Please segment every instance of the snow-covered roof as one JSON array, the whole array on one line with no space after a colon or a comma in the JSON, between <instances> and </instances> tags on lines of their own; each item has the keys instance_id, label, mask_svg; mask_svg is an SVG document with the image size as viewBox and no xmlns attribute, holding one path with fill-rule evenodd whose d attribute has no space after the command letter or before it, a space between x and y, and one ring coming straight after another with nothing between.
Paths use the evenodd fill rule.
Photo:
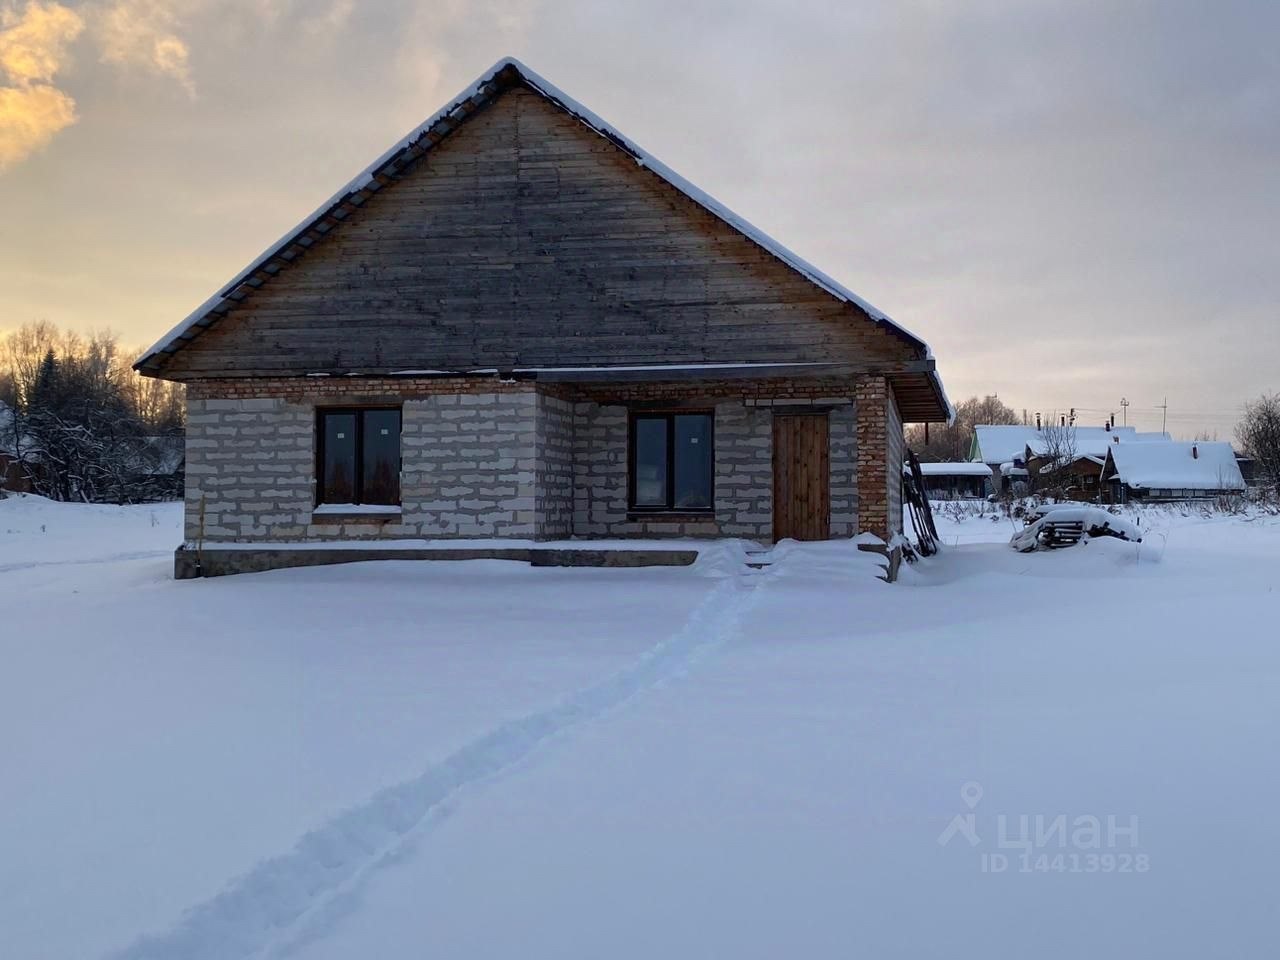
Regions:
<instances>
[{"instance_id":1,"label":"snow-covered roof","mask_svg":"<svg viewBox=\"0 0 1280 960\"><path fill-rule=\"evenodd\" d=\"M1024 456L1026 447L1039 437L1039 433L1034 427L1021 425L978 425L974 427L975 435L975 459L988 464L1001 464Z\"/></svg>"},{"instance_id":2,"label":"snow-covered roof","mask_svg":"<svg viewBox=\"0 0 1280 960\"><path fill-rule=\"evenodd\" d=\"M1243 490L1245 485L1231 444L1224 442L1179 442L1168 441L1131 444L1117 444L1109 449L1109 462L1114 465L1114 472L1108 467L1106 476L1116 476L1126 485L1137 488L1163 488L1209 490Z\"/></svg>"},{"instance_id":3,"label":"snow-covered roof","mask_svg":"<svg viewBox=\"0 0 1280 960\"><path fill-rule=\"evenodd\" d=\"M1047 450L1046 431L1025 425L978 425L974 427L977 456L984 463L995 464L1024 458L1028 449L1034 454L1042 454ZM1072 426L1073 452L1076 457L1089 456L1104 458L1109 447L1117 443L1152 442L1167 442L1171 437L1166 433L1139 432L1132 426L1114 426L1109 430L1104 427Z\"/></svg>"},{"instance_id":4,"label":"snow-covered roof","mask_svg":"<svg viewBox=\"0 0 1280 960\"><path fill-rule=\"evenodd\" d=\"M991 478L991 472L985 463L961 462L923 462L919 465L924 476L973 476Z\"/></svg>"},{"instance_id":5,"label":"snow-covered roof","mask_svg":"<svg viewBox=\"0 0 1280 960\"><path fill-rule=\"evenodd\" d=\"M141 367L159 353L170 352L209 323L210 314L228 309L239 297L233 297L243 284L259 285L262 281L254 276L263 270L271 274L303 251L289 249L312 228L349 201L380 188L385 179L425 152L478 102L482 101L493 91L492 85L504 71L513 71L520 81L629 154L639 166L646 168L836 298L855 305L871 319L911 342L930 359L934 357L927 343L881 311L697 187L521 62L508 56L500 60L444 107L410 132L284 236L147 350L134 366ZM951 420L955 412L935 371L929 375Z\"/></svg>"},{"instance_id":6,"label":"snow-covered roof","mask_svg":"<svg viewBox=\"0 0 1280 960\"><path fill-rule=\"evenodd\" d=\"M1110 429L1103 427L1076 426L1067 428L1070 436L1071 453L1075 457L1093 454L1104 458L1108 448L1114 444L1124 442L1135 442L1137 438L1136 427L1114 427ZM1028 445L1032 455L1042 455L1049 452L1052 440L1049 430L1038 431Z\"/></svg>"}]
</instances>

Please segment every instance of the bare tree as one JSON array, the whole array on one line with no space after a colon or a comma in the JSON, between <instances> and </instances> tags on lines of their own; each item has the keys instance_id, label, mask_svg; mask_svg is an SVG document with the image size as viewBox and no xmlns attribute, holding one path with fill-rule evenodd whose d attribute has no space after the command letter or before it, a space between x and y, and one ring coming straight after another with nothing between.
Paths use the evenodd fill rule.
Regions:
<instances>
[{"instance_id":1,"label":"bare tree","mask_svg":"<svg viewBox=\"0 0 1280 960\"><path fill-rule=\"evenodd\" d=\"M942 462L960 462L968 460L975 426L990 424L1005 425L1022 423L1021 417L992 394L981 398L974 396L957 405L955 421L951 424L930 424L928 431L920 424L910 426L907 435L908 444L923 461ZM927 431L928 443L924 440Z\"/></svg>"},{"instance_id":2,"label":"bare tree","mask_svg":"<svg viewBox=\"0 0 1280 960\"><path fill-rule=\"evenodd\" d=\"M174 441L182 434L184 406L181 386L141 378L129 367L129 359L109 330L86 335L61 331L46 322L21 327L0 341L0 385L11 399L3 440L38 493L59 500L132 502L176 495Z\"/></svg>"},{"instance_id":3,"label":"bare tree","mask_svg":"<svg viewBox=\"0 0 1280 960\"><path fill-rule=\"evenodd\" d=\"M1067 423L1047 425L1042 431L1043 443L1040 452L1048 462L1046 471L1039 477L1037 486L1044 485L1055 488L1065 486L1067 472L1078 456L1075 426Z\"/></svg>"},{"instance_id":4,"label":"bare tree","mask_svg":"<svg viewBox=\"0 0 1280 960\"><path fill-rule=\"evenodd\" d=\"M182 384L150 377L144 377L131 371L121 386L132 410L154 435L176 435L182 433L185 420L185 388ZM141 349L128 351L129 356L141 355Z\"/></svg>"},{"instance_id":5,"label":"bare tree","mask_svg":"<svg viewBox=\"0 0 1280 960\"><path fill-rule=\"evenodd\" d=\"M61 336L56 326L46 321L38 321L22 325L5 336L0 354L0 367L12 384L13 398L12 406L18 407L26 403L34 386L40 366L48 351L58 347Z\"/></svg>"},{"instance_id":6,"label":"bare tree","mask_svg":"<svg viewBox=\"0 0 1280 960\"><path fill-rule=\"evenodd\" d=\"M1243 418L1236 428L1236 438L1243 450L1255 460L1258 477L1273 485L1280 485L1280 393L1262 396L1246 404Z\"/></svg>"}]
</instances>

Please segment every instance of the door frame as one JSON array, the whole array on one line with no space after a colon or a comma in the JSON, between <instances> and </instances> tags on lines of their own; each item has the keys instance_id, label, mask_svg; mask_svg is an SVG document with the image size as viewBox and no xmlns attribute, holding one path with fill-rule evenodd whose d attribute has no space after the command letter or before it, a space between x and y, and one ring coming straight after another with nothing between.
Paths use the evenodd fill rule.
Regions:
<instances>
[{"instance_id":1,"label":"door frame","mask_svg":"<svg viewBox=\"0 0 1280 960\"><path fill-rule=\"evenodd\" d=\"M811 540L825 540L831 537L831 446L830 407L797 407L788 409L775 409L773 413L772 436L772 530L774 543L787 537ZM803 529L814 521L810 519L804 524L797 524L795 518L795 485L787 482L785 494L791 496L791 503L784 505L784 484L780 482L780 452L779 431L782 421L806 418L823 423L823 428L818 434L821 438L819 461L826 466L821 475L809 479L815 483L821 505L821 516L816 529ZM799 532L806 536L795 536Z\"/></svg>"}]
</instances>

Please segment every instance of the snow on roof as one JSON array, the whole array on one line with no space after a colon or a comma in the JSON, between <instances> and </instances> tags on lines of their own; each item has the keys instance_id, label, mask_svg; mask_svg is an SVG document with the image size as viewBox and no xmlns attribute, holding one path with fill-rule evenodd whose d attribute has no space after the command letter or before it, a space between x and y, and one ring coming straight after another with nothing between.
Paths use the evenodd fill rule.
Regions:
<instances>
[{"instance_id":1,"label":"snow on roof","mask_svg":"<svg viewBox=\"0 0 1280 960\"><path fill-rule=\"evenodd\" d=\"M920 466L924 476L977 476L990 478L991 472L988 466L984 463L962 462L922 462Z\"/></svg>"},{"instance_id":2,"label":"snow on roof","mask_svg":"<svg viewBox=\"0 0 1280 960\"><path fill-rule=\"evenodd\" d=\"M1045 453L1047 446L1045 430L1025 425L978 425L974 427L979 456L984 463L995 464L1023 458L1029 447L1032 454ZM1109 447L1118 443L1149 442L1167 442L1171 439L1168 433L1150 432L1139 433L1134 427L1114 426L1109 430L1103 427L1075 426L1072 430L1074 453L1076 457L1089 456L1104 458Z\"/></svg>"},{"instance_id":3,"label":"snow on roof","mask_svg":"<svg viewBox=\"0 0 1280 960\"><path fill-rule=\"evenodd\" d=\"M1026 447L1041 437L1035 427L1023 425L977 425L974 429L979 459L986 464L1002 464L1024 456Z\"/></svg>"},{"instance_id":4,"label":"snow on roof","mask_svg":"<svg viewBox=\"0 0 1280 960\"><path fill-rule=\"evenodd\" d=\"M637 164L656 174L677 189L836 298L856 305L875 322L882 324L924 349L927 359L934 359L928 344L870 304L672 170L572 98L515 58L502 58L447 105L411 131L249 265L230 282L157 341L138 361L139 366L158 353L169 351L213 310L223 305L232 292L351 195L372 184L381 171L418 142L441 121L466 112L468 100L484 95L486 89L505 69L513 69L526 86L566 110L571 115L631 155ZM951 419L955 413L938 376L930 374Z\"/></svg>"},{"instance_id":5,"label":"snow on roof","mask_svg":"<svg viewBox=\"0 0 1280 960\"><path fill-rule=\"evenodd\" d=\"M1168 441L1115 445L1109 449L1109 458L1115 467L1114 475L1128 486L1138 488L1163 488L1209 490L1243 490L1245 485L1231 445L1225 442L1179 442Z\"/></svg>"},{"instance_id":6,"label":"snow on roof","mask_svg":"<svg viewBox=\"0 0 1280 960\"><path fill-rule=\"evenodd\" d=\"M1136 441L1137 437L1136 428L1120 426L1109 429L1102 427L1077 426L1068 428L1070 432L1072 452L1075 457L1088 455L1105 456L1107 449L1116 443ZM1032 454L1043 454L1049 451L1051 439L1047 430L1037 432L1035 439L1029 443Z\"/></svg>"}]
</instances>

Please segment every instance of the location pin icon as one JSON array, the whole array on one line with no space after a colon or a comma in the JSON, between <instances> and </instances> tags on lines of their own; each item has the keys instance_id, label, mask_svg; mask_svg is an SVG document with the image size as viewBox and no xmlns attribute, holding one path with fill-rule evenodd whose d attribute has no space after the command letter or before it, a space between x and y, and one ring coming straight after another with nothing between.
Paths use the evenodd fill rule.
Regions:
<instances>
[{"instance_id":1,"label":"location pin icon","mask_svg":"<svg viewBox=\"0 0 1280 960\"><path fill-rule=\"evenodd\" d=\"M981 785L975 781L968 781L961 786L960 793L961 797L970 810L974 809L983 796L983 789Z\"/></svg>"}]
</instances>

